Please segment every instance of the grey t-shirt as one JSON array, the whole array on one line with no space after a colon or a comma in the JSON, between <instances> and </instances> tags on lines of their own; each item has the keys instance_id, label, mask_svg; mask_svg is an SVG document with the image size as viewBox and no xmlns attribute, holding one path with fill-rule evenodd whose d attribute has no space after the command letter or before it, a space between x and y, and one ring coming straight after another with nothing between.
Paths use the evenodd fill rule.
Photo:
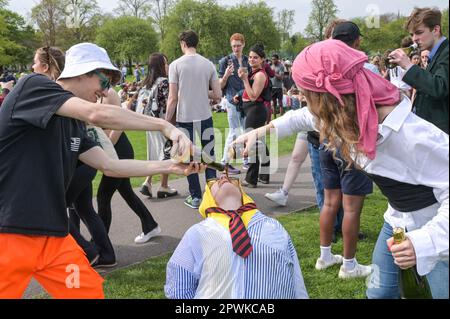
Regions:
<instances>
[{"instance_id":1,"label":"grey t-shirt","mask_svg":"<svg viewBox=\"0 0 450 319\"><path fill-rule=\"evenodd\" d=\"M275 75L284 75L285 69L284 65L281 63L277 64L279 65L272 65L271 68L275 71ZM282 88L283 86L283 81L278 79L274 76L275 77L271 78L273 88Z\"/></svg>"},{"instance_id":2,"label":"grey t-shirt","mask_svg":"<svg viewBox=\"0 0 450 319\"><path fill-rule=\"evenodd\" d=\"M176 117L177 122L187 123L197 121L202 121L212 117L211 108L209 103L208 92L213 86L214 81L218 81L217 73L213 63L199 54L193 55L185 55L172 62L169 67L169 84L178 84L178 101Z\"/></svg>"}]
</instances>

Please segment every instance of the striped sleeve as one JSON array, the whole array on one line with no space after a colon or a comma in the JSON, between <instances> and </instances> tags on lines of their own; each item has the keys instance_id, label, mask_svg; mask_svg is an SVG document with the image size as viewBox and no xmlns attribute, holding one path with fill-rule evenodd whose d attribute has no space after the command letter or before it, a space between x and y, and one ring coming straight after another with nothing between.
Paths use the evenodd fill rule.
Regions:
<instances>
[{"instance_id":1,"label":"striped sleeve","mask_svg":"<svg viewBox=\"0 0 450 319\"><path fill-rule=\"evenodd\" d=\"M167 266L166 283L164 288L166 297L170 299L193 299L195 295L197 288L198 284L198 280L193 273L176 264L170 261Z\"/></svg>"},{"instance_id":2,"label":"striped sleeve","mask_svg":"<svg viewBox=\"0 0 450 319\"><path fill-rule=\"evenodd\" d=\"M196 257L195 259L196 250L195 245L191 244L196 242L196 238L197 233L196 229L199 225L193 225L184 235L170 259L167 265L166 276L166 283L164 288L167 299L192 299L196 294L199 281L199 276L195 273L196 263Z\"/></svg>"},{"instance_id":3,"label":"striped sleeve","mask_svg":"<svg viewBox=\"0 0 450 319\"><path fill-rule=\"evenodd\" d=\"M295 298L298 299L309 299L309 298L304 282L299 262L296 251L292 242L289 238L288 248L294 267L294 276L295 294Z\"/></svg>"}]
</instances>

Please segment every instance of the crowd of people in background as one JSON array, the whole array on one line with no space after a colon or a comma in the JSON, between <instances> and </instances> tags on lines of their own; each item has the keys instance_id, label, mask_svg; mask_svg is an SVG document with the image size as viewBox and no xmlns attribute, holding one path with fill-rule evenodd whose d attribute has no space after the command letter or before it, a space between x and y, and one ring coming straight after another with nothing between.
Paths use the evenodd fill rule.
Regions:
<instances>
[{"instance_id":1,"label":"crowd of people in background","mask_svg":"<svg viewBox=\"0 0 450 319\"><path fill-rule=\"evenodd\" d=\"M411 131L403 132L413 148L421 133L437 139L428 143L436 149L426 160L435 163L441 173L448 162L448 149L440 149L439 143L448 146L448 40L442 35L440 11L427 8L415 10L408 19L406 29L411 35L403 39L398 47L405 49L416 43L418 47L407 54L401 48L368 57L359 46L364 39L355 23L340 19L332 22L325 31L327 40L306 48L295 60L281 57L277 52L268 56L262 44L246 44L244 35L237 33L230 36L231 53L220 60L217 66L197 52L200 37L191 30L181 32L179 39L182 56L171 62L160 52L150 53L146 67L141 64L113 66L105 50L88 43L75 45L65 53L54 47L39 47L34 58L32 75L21 74L19 79L8 69L0 76L0 159L6 162L7 133L20 121L45 130L49 118L56 114L76 119L69 123L82 133L70 148L76 155L61 172L61 185L51 196L61 195L55 208L69 211L66 230L62 218L58 225L38 225L33 231L18 218L6 219L14 212L6 212L3 207L14 207L15 197L0 196L0 239L12 232L26 235L69 235L87 256L86 274L89 281L79 295L85 297L102 297L101 280L91 272L91 268L114 267L117 263L114 250L108 234L114 214L111 199L116 189L142 222L142 232L133 240L137 244L147 243L162 231L144 203L132 190L129 176L147 177L139 190L146 197L168 199L179 194L168 182L170 173L186 174L190 192L184 203L202 214L205 220L188 230L168 264L165 291L169 298L308 298L296 253L288 233L279 223L261 213L247 192L261 184L270 184L270 155L262 132L271 128L298 134L282 187L264 197L281 206L288 206L288 195L308 154L311 160L317 202L320 212L320 248L315 267L318 271L340 264L338 278L367 278L374 269L356 262L357 242L366 238L358 229L365 197L372 193L374 180L390 202L384 225L373 255L373 263L382 269L379 287L371 286L366 293L369 298L399 298L398 287L393 288L393 271L404 265L401 253L414 251L413 263L422 275L428 275L434 298L448 297L448 180L427 172L426 163L415 163L422 167L396 166L397 158L392 149L378 147L379 158L392 161L396 169L409 171L399 175L389 171L390 163L379 160L381 166L363 166L354 159L352 151L364 149L369 160L374 160L376 138L363 145L365 137L373 139L380 115L382 123L392 113L400 123L386 121L389 130L399 132L402 120L417 126L417 137ZM176 142L171 154L186 159L186 145L195 145L198 134L202 148L215 144L213 112L226 112L229 130L220 162L228 167L227 175L218 177L216 170L206 167L204 191L199 180L201 154L188 166L171 167L166 149L167 141ZM165 166L144 169L132 161L133 169L127 169L118 163L113 174L93 158L97 157L108 163L134 159L134 151L123 129L147 130L147 160ZM102 120L88 123L88 113L82 116L63 107L75 96L87 99L96 107L105 107L113 115L122 115L123 125ZM14 107L16 102L9 95L35 106L32 92L25 96L18 90L30 90L29 83L52 92L44 109L30 115ZM387 244L393 223L403 222L411 233L409 245L398 252ZM254 152L244 151L242 168L232 166L230 149L238 142L254 143L258 144ZM98 77L101 87L87 98L81 91L84 84L69 81L86 74L86 78ZM341 127L324 114L326 108L344 123L354 116L359 127ZM94 194L91 185L98 169L104 172L97 194L97 212L92 205ZM325 56L337 65L332 72L321 62L308 60L310 52ZM7 279L0 274L0 296L21 296L22 284L13 292L4 288ZM332 254L331 250L338 234L343 234L344 256ZM367 107L366 112L342 113L339 104L343 106ZM236 275L227 277L215 272L216 267L229 267ZM374 105L397 106L398 111L384 114ZM84 223L92 237L91 242L80 234L80 220ZM161 174L161 186L154 192L152 176ZM96 66L87 67L82 54L96 59ZM59 284L47 284L55 296L68 296L57 291ZM0 166L0 180L8 182L4 166ZM215 147L209 147L206 156L215 160ZM0 262L0 273L15 272ZM232 178L243 171L245 175L241 182ZM11 246L1 253L16 256ZM94 153L95 145L100 145L103 151ZM73 243L63 243L67 249L73 249ZM185 152L174 153L175 145ZM333 84L343 80L338 90ZM408 117L412 111L419 119ZM324 125L319 128L313 117ZM417 170L416 178L408 175ZM144 124L154 129L151 133ZM422 202L410 197L416 195ZM277 269L267 266L278 264Z\"/></svg>"}]
</instances>

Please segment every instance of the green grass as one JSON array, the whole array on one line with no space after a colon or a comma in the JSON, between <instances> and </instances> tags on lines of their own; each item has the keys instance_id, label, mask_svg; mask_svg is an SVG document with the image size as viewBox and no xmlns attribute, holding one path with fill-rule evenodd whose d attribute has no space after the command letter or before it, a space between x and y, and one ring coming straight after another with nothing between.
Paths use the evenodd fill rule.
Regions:
<instances>
[{"instance_id":1,"label":"green grass","mask_svg":"<svg viewBox=\"0 0 450 319\"><path fill-rule=\"evenodd\" d=\"M135 155L135 159L141 160L145 160L147 152L146 147L146 139L145 132L141 131L127 131L126 134L133 147ZM223 152L223 148L226 138L225 131L228 127L227 113L213 113L214 128L221 132L221 142L216 141L216 145L221 145L221 147L215 147L216 159L221 159ZM296 137L296 135L280 140L278 144L278 155L284 155L289 154L292 150ZM97 194L98 185L99 185L102 173L98 172L96 177L93 182L94 195ZM141 185L145 179L145 177L141 177L137 178L132 178L131 181L133 187L137 187ZM155 175L153 178L153 183L159 182L159 175ZM174 175L170 175L170 179L181 178ZM217 133L215 138L218 138ZM268 142L269 144L270 139L269 137Z\"/></svg>"},{"instance_id":2,"label":"green grass","mask_svg":"<svg viewBox=\"0 0 450 319\"><path fill-rule=\"evenodd\" d=\"M365 292L366 288L365 279L349 280L345 281L338 278L339 265L319 272L314 269L315 262L320 253L319 248L319 214L317 208L282 216L278 219L284 226L291 236L299 258L306 287L311 299L360 299L365 298ZM138 265L115 271L107 276L104 284L106 298L165 298L164 291L166 265L171 255L171 254L153 258ZM383 223L382 213L386 210L386 201L377 188L374 193L366 199L361 220L361 230L369 236L358 244L357 260L362 264L370 264L372 251ZM342 254L342 238L332 246L332 252Z\"/></svg>"}]
</instances>

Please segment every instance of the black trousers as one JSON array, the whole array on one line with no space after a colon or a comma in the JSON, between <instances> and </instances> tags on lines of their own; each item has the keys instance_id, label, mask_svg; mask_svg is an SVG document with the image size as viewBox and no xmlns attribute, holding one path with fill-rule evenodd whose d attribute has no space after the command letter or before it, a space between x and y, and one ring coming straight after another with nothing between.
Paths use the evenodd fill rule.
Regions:
<instances>
[{"instance_id":1,"label":"black trousers","mask_svg":"<svg viewBox=\"0 0 450 319\"><path fill-rule=\"evenodd\" d=\"M103 261L114 263L116 258L113 247L103 223L99 216L93 208L93 198L92 181L96 175L96 169L83 164L78 166L66 193L66 201L69 207L69 231L76 241L85 252L89 260L92 260L97 254L101 255ZM92 241L88 241L80 234L80 219L83 221L92 237Z\"/></svg>"},{"instance_id":2,"label":"black trousers","mask_svg":"<svg viewBox=\"0 0 450 319\"><path fill-rule=\"evenodd\" d=\"M249 163L249 168L247 172L245 180L249 183L256 185L259 179L269 182L270 155L267 147L262 141L258 141L258 145L256 145L255 156L255 161ZM243 108L246 117L245 120L245 130L254 129L264 126L266 124L267 114L267 109L263 103L264 102L244 102ZM260 165L263 171L264 170L262 174L260 174Z\"/></svg>"},{"instance_id":3,"label":"black trousers","mask_svg":"<svg viewBox=\"0 0 450 319\"><path fill-rule=\"evenodd\" d=\"M144 204L136 194L132 188L131 183L129 178L114 178L103 175L99 186L97 195L98 213L103 222L108 233L109 231L112 219L112 214L111 203L112 197L116 190L117 190L128 205L140 219L143 233L147 233L157 227L158 225L149 211ZM125 134L123 132L115 146L116 151L119 159L134 159L134 152L131 144Z\"/></svg>"}]
</instances>

